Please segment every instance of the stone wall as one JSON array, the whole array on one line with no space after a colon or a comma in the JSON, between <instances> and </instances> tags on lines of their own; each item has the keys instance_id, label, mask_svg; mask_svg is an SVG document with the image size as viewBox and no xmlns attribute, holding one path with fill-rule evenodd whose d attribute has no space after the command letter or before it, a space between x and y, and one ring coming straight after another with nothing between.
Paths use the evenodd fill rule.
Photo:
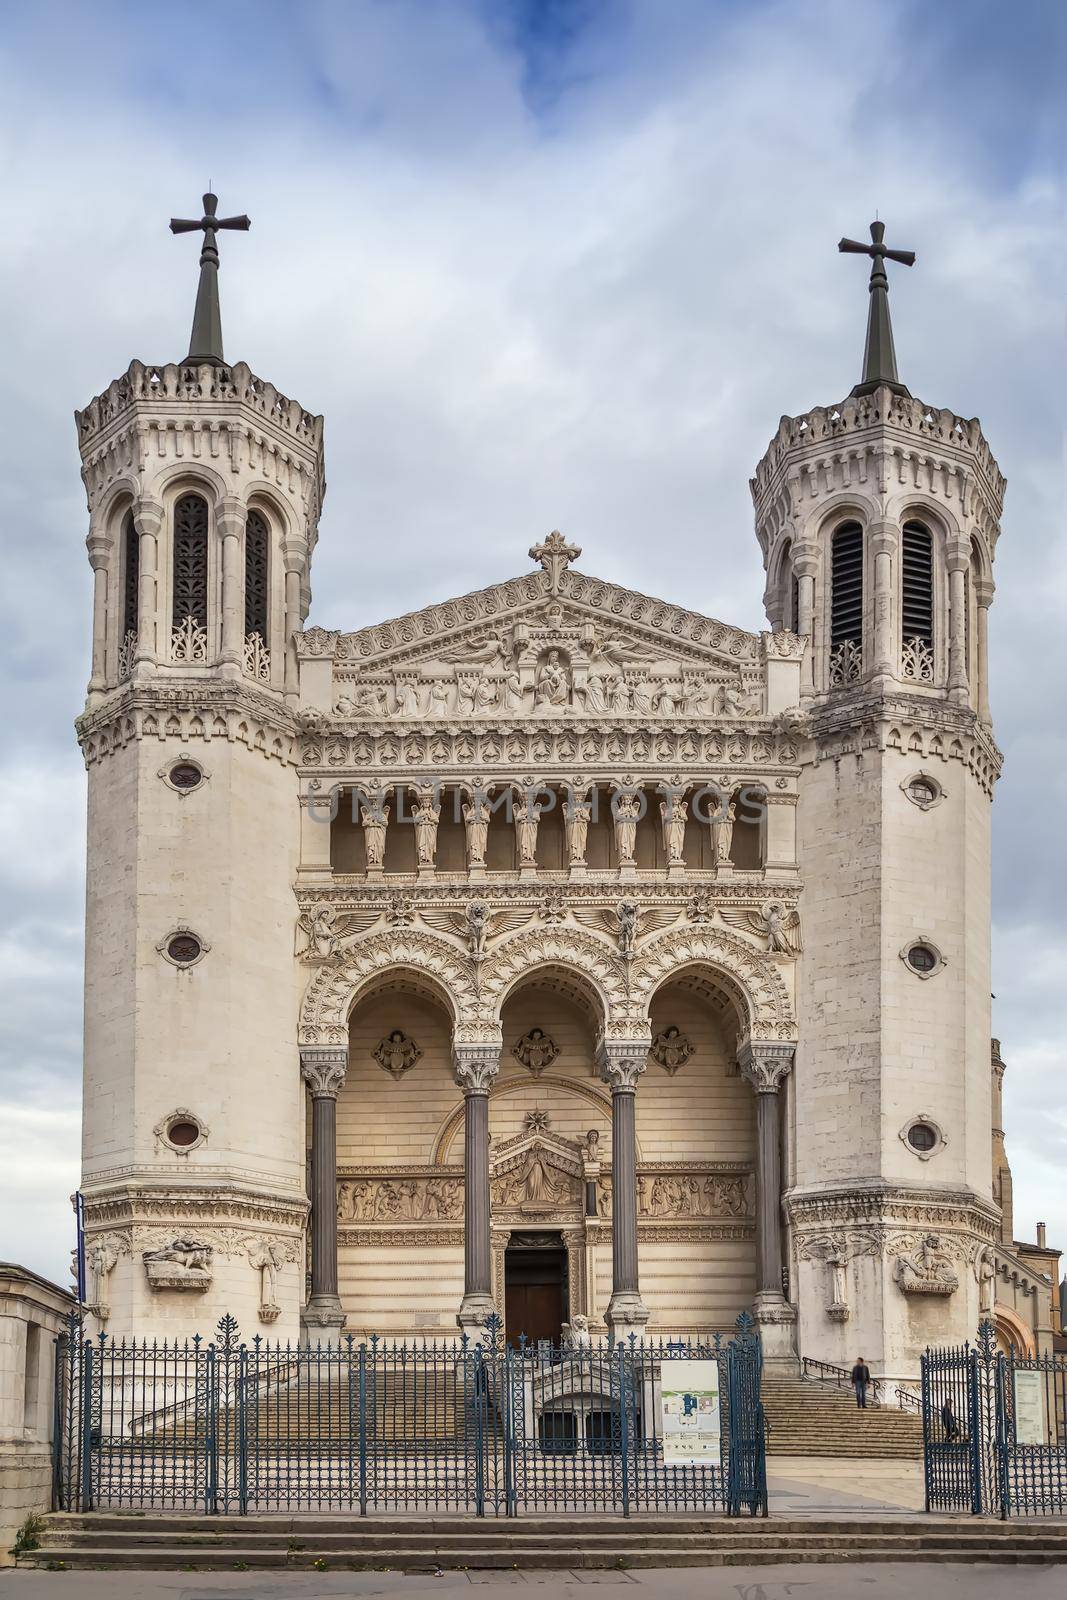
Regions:
<instances>
[{"instance_id":1,"label":"stone wall","mask_svg":"<svg viewBox=\"0 0 1067 1600\"><path fill-rule=\"evenodd\" d=\"M24 1268L0 1262L0 1565L5 1565L17 1530L28 1515L47 1511L51 1507L53 1402L55 1338L64 1328L73 1300L68 1293Z\"/></svg>"}]
</instances>

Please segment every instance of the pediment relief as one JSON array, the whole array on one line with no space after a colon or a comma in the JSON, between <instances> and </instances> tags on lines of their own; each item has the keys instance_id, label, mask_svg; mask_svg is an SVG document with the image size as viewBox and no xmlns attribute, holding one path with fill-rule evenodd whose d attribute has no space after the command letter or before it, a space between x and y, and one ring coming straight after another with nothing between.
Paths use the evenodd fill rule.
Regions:
<instances>
[{"instance_id":1,"label":"pediment relief","mask_svg":"<svg viewBox=\"0 0 1067 1600\"><path fill-rule=\"evenodd\" d=\"M448 630L429 641L414 640L391 649L372 652L358 662L340 654L340 638L334 655L332 715L344 721L400 719L432 720L491 718L504 722L523 717L695 717L759 715L764 707L764 666L756 656L759 640L707 621L702 644L612 616L608 617L549 595L515 613Z\"/></svg>"},{"instance_id":2,"label":"pediment relief","mask_svg":"<svg viewBox=\"0 0 1067 1600\"><path fill-rule=\"evenodd\" d=\"M505 1142L492 1156L490 1184L493 1210L498 1213L518 1212L524 1215L551 1214L563 1209L580 1207L583 1196L582 1161L580 1147L550 1133L524 1134Z\"/></svg>"},{"instance_id":3,"label":"pediment relief","mask_svg":"<svg viewBox=\"0 0 1067 1600\"><path fill-rule=\"evenodd\" d=\"M606 641L622 640L635 661L713 665L758 664L761 654L760 637L700 614L587 575L563 562L556 571L542 570L350 634L311 628L296 637L301 657L331 657L338 666L424 670L429 665L457 664L491 647L491 635L507 636L515 627L565 645L598 629Z\"/></svg>"}]
</instances>

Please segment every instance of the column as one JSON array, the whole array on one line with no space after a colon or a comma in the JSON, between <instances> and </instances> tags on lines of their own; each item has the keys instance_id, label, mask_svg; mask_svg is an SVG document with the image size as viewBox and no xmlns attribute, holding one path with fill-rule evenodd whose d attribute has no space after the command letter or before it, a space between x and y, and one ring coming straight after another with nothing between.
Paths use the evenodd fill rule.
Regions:
<instances>
[{"instance_id":1,"label":"column","mask_svg":"<svg viewBox=\"0 0 1067 1600\"><path fill-rule=\"evenodd\" d=\"M135 677L152 676L158 657L157 622L157 545L164 518L164 507L160 502L142 498L133 505L134 524L138 535L138 640L134 659Z\"/></svg>"},{"instance_id":2,"label":"column","mask_svg":"<svg viewBox=\"0 0 1067 1600\"><path fill-rule=\"evenodd\" d=\"M490 1090L499 1070L501 1047L499 1042L454 1045L454 1069L456 1082L464 1092L464 1294L457 1318L458 1326L474 1336L496 1308L492 1293L492 1268L490 1234L490 1197L488 1105Z\"/></svg>"},{"instance_id":3,"label":"column","mask_svg":"<svg viewBox=\"0 0 1067 1600\"><path fill-rule=\"evenodd\" d=\"M345 1320L338 1293L337 1244L336 1099L345 1079L348 1053L346 1047L302 1047L300 1054L301 1075L312 1095L311 1225L312 1266L311 1295L302 1317L306 1337L337 1341Z\"/></svg>"},{"instance_id":4,"label":"column","mask_svg":"<svg viewBox=\"0 0 1067 1600\"><path fill-rule=\"evenodd\" d=\"M948 569L949 602L949 633L948 688L953 700L962 701L967 699L968 684L966 650L966 606L965 589L969 564L969 547L961 541L956 546L948 545L946 552L946 562Z\"/></svg>"},{"instance_id":5,"label":"column","mask_svg":"<svg viewBox=\"0 0 1067 1600\"><path fill-rule=\"evenodd\" d=\"M793 1044L747 1041L738 1050L739 1068L756 1093L757 1141L756 1191L757 1197L758 1276L754 1310L760 1329L765 1363L783 1370L795 1370L796 1362L794 1338L795 1308L788 1304L782 1290L782 1234L781 1223L780 1088L791 1069L795 1050Z\"/></svg>"},{"instance_id":6,"label":"column","mask_svg":"<svg viewBox=\"0 0 1067 1600\"><path fill-rule=\"evenodd\" d=\"M972 693L981 722L987 725L991 724L991 717L988 693L988 613L995 589L991 580L975 579L973 591L976 607L975 632L976 664L976 683L972 688Z\"/></svg>"},{"instance_id":7,"label":"column","mask_svg":"<svg viewBox=\"0 0 1067 1600\"><path fill-rule=\"evenodd\" d=\"M896 525L890 522L873 523L869 531L870 549L874 557L873 594L874 636L873 641L873 670L876 675L899 677L899 652L896 647L893 625L893 557L898 545Z\"/></svg>"},{"instance_id":8,"label":"column","mask_svg":"<svg viewBox=\"0 0 1067 1600\"><path fill-rule=\"evenodd\" d=\"M90 564L94 573L93 602L91 675L87 693L92 698L98 698L105 688L106 678L107 605L108 583L108 561L110 542L101 533L93 533L87 542ZM121 572L121 535L116 545Z\"/></svg>"},{"instance_id":9,"label":"column","mask_svg":"<svg viewBox=\"0 0 1067 1600\"><path fill-rule=\"evenodd\" d=\"M812 692L814 684L815 635L815 582L819 567L819 549L815 543L795 542L792 549L792 565L797 578L797 606L798 614L795 620L795 631L808 642L801 670L801 694Z\"/></svg>"},{"instance_id":10,"label":"column","mask_svg":"<svg viewBox=\"0 0 1067 1600\"><path fill-rule=\"evenodd\" d=\"M640 1296L638 1250L635 1115L636 1085L647 1064L650 1041L649 1037L634 1039L602 1041L597 1054L601 1079L610 1085L612 1096L612 1296L605 1316L614 1342L625 1340L632 1334L641 1337L650 1315Z\"/></svg>"},{"instance_id":11,"label":"column","mask_svg":"<svg viewBox=\"0 0 1067 1600\"><path fill-rule=\"evenodd\" d=\"M285 618L284 623L284 691L287 699L295 704L299 696L299 675L295 639L296 633L301 629L303 617L301 605L301 578L306 562L306 548L297 541L286 540L283 549L285 567L284 590Z\"/></svg>"},{"instance_id":12,"label":"column","mask_svg":"<svg viewBox=\"0 0 1067 1600\"><path fill-rule=\"evenodd\" d=\"M244 578L242 556L246 509L236 497L227 497L221 502L216 515L216 524L221 543L222 593L222 623L219 661L227 678L237 678L242 674L244 663Z\"/></svg>"}]
</instances>

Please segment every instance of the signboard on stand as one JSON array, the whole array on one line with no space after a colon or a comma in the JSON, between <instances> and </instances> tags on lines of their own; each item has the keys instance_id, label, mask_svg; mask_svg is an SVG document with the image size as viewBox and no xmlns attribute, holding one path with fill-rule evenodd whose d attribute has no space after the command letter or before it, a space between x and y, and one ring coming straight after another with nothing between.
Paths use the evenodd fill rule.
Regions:
<instances>
[{"instance_id":1,"label":"signboard on stand","mask_svg":"<svg viewBox=\"0 0 1067 1600\"><path fill-rule=\"evenodd\" d=\"M663 1360L661 1367L661 1430L664 1466L718 1466L721 1460L721 1419L719 1385L719 1363L715 1360L679 1358Z\"/></svg>"},{"instance_id":2,"label":"signboard on stand","mask_svg":"<svg viewBox=\"0 0 1067 1600\"><path fill-rule=\"evenodd\" d=\"M1014 1385L1014 1406L1015 1440L1018 1445L1042 1445L1047 1442L1044 1416L1042 1375L1041 1371L1016 1368L1013 1373Z\"/></svg>"}]
</instances>

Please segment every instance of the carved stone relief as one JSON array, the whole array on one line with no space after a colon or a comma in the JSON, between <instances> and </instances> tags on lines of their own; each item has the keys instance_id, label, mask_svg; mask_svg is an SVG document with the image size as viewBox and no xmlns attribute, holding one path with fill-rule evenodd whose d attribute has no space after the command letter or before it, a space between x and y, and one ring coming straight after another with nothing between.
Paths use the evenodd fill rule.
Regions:
<instances>
[{"instance_id":1,"label":"carved stone relief","mask_svg":"<svg viewBox=\"0 0 1067 1600\"><path fill-rule=\"evenodd\" d=\"M652 1059L672 1077L687 1062L693 1053L694 1047L688 1036L682 1033L678 1027L672 1025L663 1029L655 1035L650 1052Z\"/></svg>"},{"instance_id":2,"label":"carved stone relief","mask_svg":"<svg viewBox=\"0 0 1067 1600\"><path fill-rule=\"evenodd\" d=\"M395 1177L367 1176L342 1179L338 1185L338 1221L345 1223L357 1222L452 1221L462 1219L464 1207L463 1178L454 1174L418 1175L399 1174Z\"/></svg>"},{"instance_id":3,"label":"carved stone relief","mask_svg":"<svg viewBox=\"0 0 1067 1600\"><path fill-rule=\"evenodd\" d=\"M422 1055L422 1051L415 1041L407 1037L400 1029L394 1030L380 1041L372 1054L381 1068L398 1081L415 1065Z\"/></svg>"},{"instance_id":4,"label":"carved stone relief","mask_svg":"<svg viewBox=\"0 0 1067 1600\"><path fill-rule=\"evenodd\" d=\"M198 1239L187 1237L176 1237L168 1245L142 1253L149 1286L154 1292L170 1289L204 1293L213 1281L211 1262L214 1250L212 1245Z\"/></svg>"},{"instance_id":5,"label":"carved stone relief","mask_svg":"<svg viewBox=\"0 0 1067 1600\"><path fill-rule=\"evenodd\" d=\"M559 1049L554 1040L542 1028L534 1027L518 1039L512 1049L512 1056L535 1077L539 1077L543 1071L555 1061L559 1054Z\"/></svg>"}]
</instances>

